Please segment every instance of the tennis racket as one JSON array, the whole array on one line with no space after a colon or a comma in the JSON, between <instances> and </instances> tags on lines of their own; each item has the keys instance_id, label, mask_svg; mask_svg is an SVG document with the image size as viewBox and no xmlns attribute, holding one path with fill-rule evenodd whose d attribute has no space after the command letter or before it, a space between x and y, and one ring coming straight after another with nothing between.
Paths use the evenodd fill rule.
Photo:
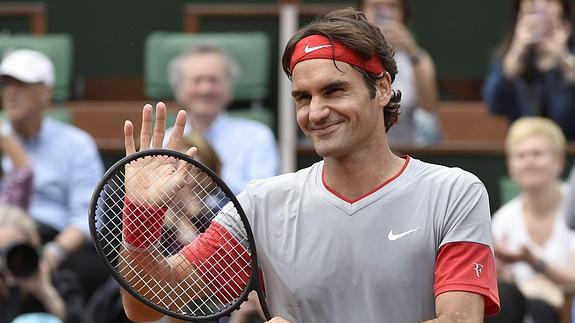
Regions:
<instances>
[{"instance_id":1,"label":"tennis racket","mask_svg":"<svg viewBox=\"0 0 575 323\"><path fill-rule=\"evenodd\" d=\"M110 167L99 182L92 196L89 218L91 236L99 255L115 280L138 300L163 314L183 320L206 322L215 321L239 308L252 290L256 291L265 317L269 321L270 315L266 305L259 272L254 238L246 216L235 196L220 178L204 165L185 154L165 149L150 149L141 151L123 158Z\"/></svg>"}]
</instances>

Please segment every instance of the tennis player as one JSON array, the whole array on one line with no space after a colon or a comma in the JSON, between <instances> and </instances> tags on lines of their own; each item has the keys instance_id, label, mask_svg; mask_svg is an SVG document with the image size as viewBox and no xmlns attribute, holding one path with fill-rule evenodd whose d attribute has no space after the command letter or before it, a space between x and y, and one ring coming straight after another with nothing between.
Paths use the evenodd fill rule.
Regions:
<instances>
[{"instance_id":1,"label":"tennis player","mask_svg":"<svg viewBox=\"0 0 575 323\"><path fill-rule=\"evenodd\" d=\"M250 221L255 238L265 285L267 303L274 318L269 322L482 322L484 316L496 313L499 309L494 260L490 230L490 214L486 189L477 177L460 169L430 164L408 156L398 157L390 150L385 133L398 121L401 94L390 89L397 70L392 50L377 27L369 23L361 12L347 9L330 13L300 30L289 41L282 59L283 69L291 80L298 124L323 160L297 172L251 182L238 198ZM151 106L144 107L141 148L154 147L163 140L163 120L156 120L156 129L151 133ZM155 319L154 313L125 292L124 305L130 318ZM182 137L186 114L180 111L168 147L177 147ZM211 249L210 245L217 237L208 230L192 243L199 254ZM135 153L132 124L128 121L124 127L127 154ZM128 236L127 241L139 248L155 241L149 237ZM138 216L145 208L145 204L132 207L129 216ZM165 106L161 103L156 106L158 118L165 116ZM150 219L146 218L147 227L157 226Z\"/></svg>"}]
</instances>

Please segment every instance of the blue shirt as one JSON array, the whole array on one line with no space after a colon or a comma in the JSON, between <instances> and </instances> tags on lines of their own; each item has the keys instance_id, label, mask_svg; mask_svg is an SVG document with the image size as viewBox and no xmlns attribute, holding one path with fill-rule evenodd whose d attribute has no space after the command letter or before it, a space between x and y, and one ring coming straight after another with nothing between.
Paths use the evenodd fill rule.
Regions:
<instances>
[{"instance_id":1,"label":"blue shirt","mask_svg":"<svg viewBox=\"0 0 575 323\"><path fill-rule=\"evenodd\" d=\"M213 147L222 163L221 177L224 181L235 194L239 194L250 180L269 177L277 175L279 159L275 138L271 130L265 125L256 121L239 118L233 118L221 113L203 134L206 139ZM193 130L188 122L183 135L189 135ZM166 145L173 128L167 129L164 145Z\"/></svg>"},{"instance_id":2,"label":"blue shirt","mask_svg":"<svg viewBox=\"0 0 575 323\"><path fill-rule=\"evenodd\" d=\"M70 226L76 226L89 237L88 218L89 203L94 189L103 172L103 165L95 142L87 133L71 125L46 117L37 136L27 140L21 139L32 163L34 174L32 194L28 211L34 219L60 231ZM8 172L12 167L9 158L5 155L2 161L4 167Z\"/></svg>"}]
</instances>

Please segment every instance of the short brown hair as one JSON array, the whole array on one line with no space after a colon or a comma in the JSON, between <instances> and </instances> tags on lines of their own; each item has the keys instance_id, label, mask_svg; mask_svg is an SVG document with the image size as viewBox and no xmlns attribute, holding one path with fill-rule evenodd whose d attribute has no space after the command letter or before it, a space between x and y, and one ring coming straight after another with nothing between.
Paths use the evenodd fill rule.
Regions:
<instances>
[{"instance_id":1,"label":"short brown hair","mask_svg":"<svg viewBox=\"0 0 575 323\"><path fill-rule=\"evenodd\" d=\"M287 76L291 79L290 62L296 43L306 37L312 35L322 35L328 38L332 43L336 41L340 42L347 47L355 51L364 58L368 59L376 55L379 57L386 71L391 77L392 83L397 73L397 66L394 57L394 52L390 45L386 42L384 37L378 27L368 22L363 13L351 8L346 9L337 10L317 18L299 31L291 38L286 46L282 59L282 67ZM391 99L384 109L384 119L386 131L398 121L401 95L399 91L394 90ZM372 99L375 97L377 80L384 76L375 75L359 68L354 67L357 71L361 73L368 88Z\"/></svg>"}]
</instances>

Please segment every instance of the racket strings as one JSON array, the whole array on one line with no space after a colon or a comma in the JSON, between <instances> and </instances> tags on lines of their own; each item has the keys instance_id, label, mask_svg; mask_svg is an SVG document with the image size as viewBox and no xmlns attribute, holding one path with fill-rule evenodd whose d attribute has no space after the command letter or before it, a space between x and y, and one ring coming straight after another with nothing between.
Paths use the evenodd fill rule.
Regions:
<instances>
[{"instance_id":1,"label":"racket strings","mask_svg":"<svg viewBox=\"0 0 575 323\"><path fill-rule=\"evenodd\" d=\"M213 220L229 234L219 236L218 251L225 250L224 256L221 252L213 252L202 261L192 263L196 270L210 275L203 275L200 283L195 274L190 274L182 280L174 272L185 272L190 261L177 262L180 268L166 266L158 268L146 268L148 261L136 258L123 259L121 249L130 248L123 239L122 211L125 205L125 185L146 171L155 173L142 175L148 178L161 178L174 170L167 167L144 167L134 168L130 165L129 172L119 171L109 179L100 195L98 209L103 210L96 220L101 244L105 248L108 261L121 273L120 263L132 272L132 279L125 278L129 286L143 286L151 292L145 297L162 307L185 315L198 316L206 316L215 314L223 311L236 302L249 283L250 263L244 259L251 259L251 252L245 229L234 207L227 207L224 212L220 212L230 200L215 181L199 168L194 166L187 169L184 179L186 185L179 187L168 181L160 191L146 192L146 186L134 186L134 191L155 196L168 207L161 230L160 241L155 240L154 228L144 227L147 221L137 218L133 221L138 227L137 232L146 243L151 245L146 249L159 262L165 261L165 257L185 257L180 251L188 244L192 243L199 234L207 230ZM155 165L171 163L171 157L163 161L154 160ZM138 200L138 195L130 196L135 204L145 204ZM157 203L149 206L156 209L166 208ZM141 164L146 158L133 161ZM175 309L174 304L186 304ZM205 289L198 289L198 285L203 285ZM223 256L227 261L221 261Z\"/></svg>"}]
</instances>

